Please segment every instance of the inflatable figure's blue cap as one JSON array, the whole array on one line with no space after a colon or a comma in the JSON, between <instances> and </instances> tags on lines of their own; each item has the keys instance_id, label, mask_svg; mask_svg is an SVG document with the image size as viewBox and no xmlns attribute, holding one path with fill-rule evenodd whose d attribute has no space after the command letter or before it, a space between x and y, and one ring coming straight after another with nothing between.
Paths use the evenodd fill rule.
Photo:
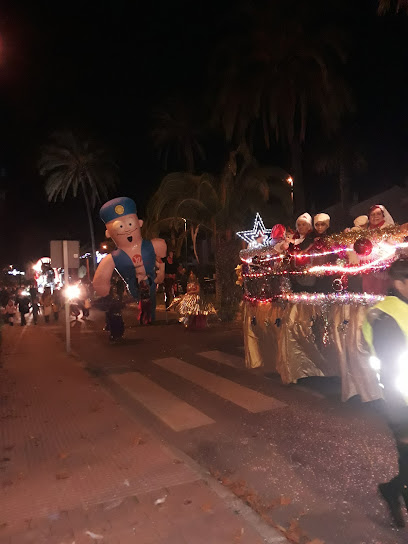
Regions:
<instances>
[{"instance_id":1,"label":"inflatable figure's blue cap","mask_svg":"<svg viewBox=\"0 0 408 544\"><path fill-rule=\"evenodd\" d=\"M100 217L105 224L113 220L129 214L137 214L136 204L133 200L127 197L118 197L107 202L101 207L100 212Z\"/></svg>"}]
</instances>

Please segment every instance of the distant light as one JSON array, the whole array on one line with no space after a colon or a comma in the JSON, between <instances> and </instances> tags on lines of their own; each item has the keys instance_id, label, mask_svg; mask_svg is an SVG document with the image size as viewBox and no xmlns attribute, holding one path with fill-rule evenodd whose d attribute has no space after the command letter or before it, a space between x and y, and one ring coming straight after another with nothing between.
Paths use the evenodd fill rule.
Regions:
<instances>
[{"instance_id":1,"label":"distant light","mask_svg":"<svg viewBox=\"0 0 408 544\"><path fill-rule=\"evenodd\" d=\"M21 295L25 296L29 296L29 293L26 289L21 291Z\"/></svg>"},{"instance_id":2,"label":"distant light","mask_svg":"<svg viewBox=\"0 0 408 544\"><path fill-rule=\"evenodd\" d=\"M108 253L102 253L98 251L96 251L96 256L97 264L99 264L102 259L108 255Z\"/></svg>"},{"instance_id":3,"label":"distant light","mask_svg":"<svg viewBox=\"0 0 408 544\"><path fill-rule=\"evenodd\" d=\"M293 187L293 179L290 175L286 180L286 182L290 185L288 186Z\"/></svg>"},{"instance_id":4,"label":"distant light","mask_svg":"<svg viewBox=\"0 0 408 544\"><path fill-rule=\"evenodd\" d=\"M19 275L25 275L25 272L17 270L18 269L11 269L13 270L9 270L8 273L10 275L16 276Z\"/></svg>"},{"instance_id":5,"label":"distant light","mask_svg":"<svg viewBox=\"0 0 408 544\"><path fill-rule=\"evenodd\" d=\"M80 294L80 289L78 285L69 285L64 289L64 293L65 297L71 300L79 298Z\"/></svg>"},{"instance_id":6,"label":"distant light","mask_svg":"<svg viewBox=\"0 0 408 544\"><path fill-rule=\"evenodd\" d=\"M101 249L107 249L107 245L105 244L104 243L101 247L103 248Z\"/></svg>"}]
</instances>

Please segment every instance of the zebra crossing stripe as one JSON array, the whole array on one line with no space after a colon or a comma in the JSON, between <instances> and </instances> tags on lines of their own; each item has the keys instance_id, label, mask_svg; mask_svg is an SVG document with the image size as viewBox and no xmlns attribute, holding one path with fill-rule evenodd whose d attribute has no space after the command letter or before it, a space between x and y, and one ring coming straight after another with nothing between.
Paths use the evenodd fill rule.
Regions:
<instances>
[{"instance_id":1,"label":"zebra crossing stripe","mask_svg":"<svg viewBox=\"0 0 408 544\"><path fill-rule=\"evenodd\" d=\"M252 413L256 413L284 407L285 403L224 378L173 357L154 360L153 362L162 368L179 376L243 408Z\"/></svg>"},{"instance_id":2,"label":"zebra crossing stripe","mask_svg":"<svg viewBox=\"0 0 408 544\"><path fill-rule=\"evenodd\" d=\"M127 373L112 375L111 378L133 398L141 404L172 429L177 432L191 429L214 423L214 420L158 385L141 374L137 372L129 372Z\"/></svg>"},{"instance_id":3,"label":"zebra crossing stripe","mask_svg":"<svg viewBox=\"0 0 408 544\"><path fill-rule=\"evenodd\" d=\"M244 368L245 366L244 362L244 358L217 350L209 351L198 353L198 355L207 359L236 368Z\"/></svg>"}]
</instances>

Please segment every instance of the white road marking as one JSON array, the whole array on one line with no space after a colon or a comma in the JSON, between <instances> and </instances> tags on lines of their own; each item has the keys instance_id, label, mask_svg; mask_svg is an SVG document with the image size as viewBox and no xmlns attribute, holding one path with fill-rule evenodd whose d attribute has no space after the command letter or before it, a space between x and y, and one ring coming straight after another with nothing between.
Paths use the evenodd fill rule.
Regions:
<instances>
[{"instance_id":1,"label":"white road marking","mask_svg":"<svg viewBox=\"0 0 408 544\"><path fill-rule=\"evenodd\" d=\"M139 402L172 429L177 432L187 430L214 423L214 420L174 395L139 373L135 372L129 372L127 373L111 376L112 381L113 380L130 394L130 396Z\"/></svg>"},{"instance_id":2,"label":"white road marking","mask_svg":"<svg viewBox=\"0 0 408 544\"><path fill-rule=\"evenodd\" d=\"M286 406L283 402L236 383L232 381L221 377L190 364L186 363L175 357L154 360L153 362L164 369L173 373L198 385L243 408L252 413L256 413L279 408Z\"/></svg>"},{"instance_id":3,"label":"white road marking","mask_svg":"<svg viewBox=\"0 0 408 544\"><path fill-rule=\"evenodd\" d=\"M244 358L217 350L208 351L199 353L197 354L203 357L217 362L223 364L236 368L245 368Z\"/></svg>"}]
</instances>

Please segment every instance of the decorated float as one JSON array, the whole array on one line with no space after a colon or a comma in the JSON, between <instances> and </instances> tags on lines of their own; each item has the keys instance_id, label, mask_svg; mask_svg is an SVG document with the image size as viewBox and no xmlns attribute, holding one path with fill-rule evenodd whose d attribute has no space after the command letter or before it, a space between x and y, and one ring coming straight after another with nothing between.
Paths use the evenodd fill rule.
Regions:
<instances>
[{"instance_id":1,"label":"decorated float","mask_svg":"<svg viewBox=\"0 0 408 544\"><path fill-rule=\"evenodd\" d=\"M408 248L406 225L398 226L391 221L358 225L342 233L330 234L327 228L320 232L317 224L321 218L329 224L330 218L325 214L316 215L313 226L310 214L304 214L298 218L296 233L290 232L282 225L277 225L272 229L266 229L258 213L253 230L237 233L249 246L240 252L241 264L238 268L238 282L243 288L243 319L245 346L245 360L248 368L261 369L266 373L278 373L285 384L296 383L299 379L312 376L341 376L343 401L359 394L364 402L381 398L382 394L375 372L370 366L361 333L361 327L368 308L384 297L387 286L386 268ZM302 220L308 224L302 233Z\"/></svg>"}]
</instances>

